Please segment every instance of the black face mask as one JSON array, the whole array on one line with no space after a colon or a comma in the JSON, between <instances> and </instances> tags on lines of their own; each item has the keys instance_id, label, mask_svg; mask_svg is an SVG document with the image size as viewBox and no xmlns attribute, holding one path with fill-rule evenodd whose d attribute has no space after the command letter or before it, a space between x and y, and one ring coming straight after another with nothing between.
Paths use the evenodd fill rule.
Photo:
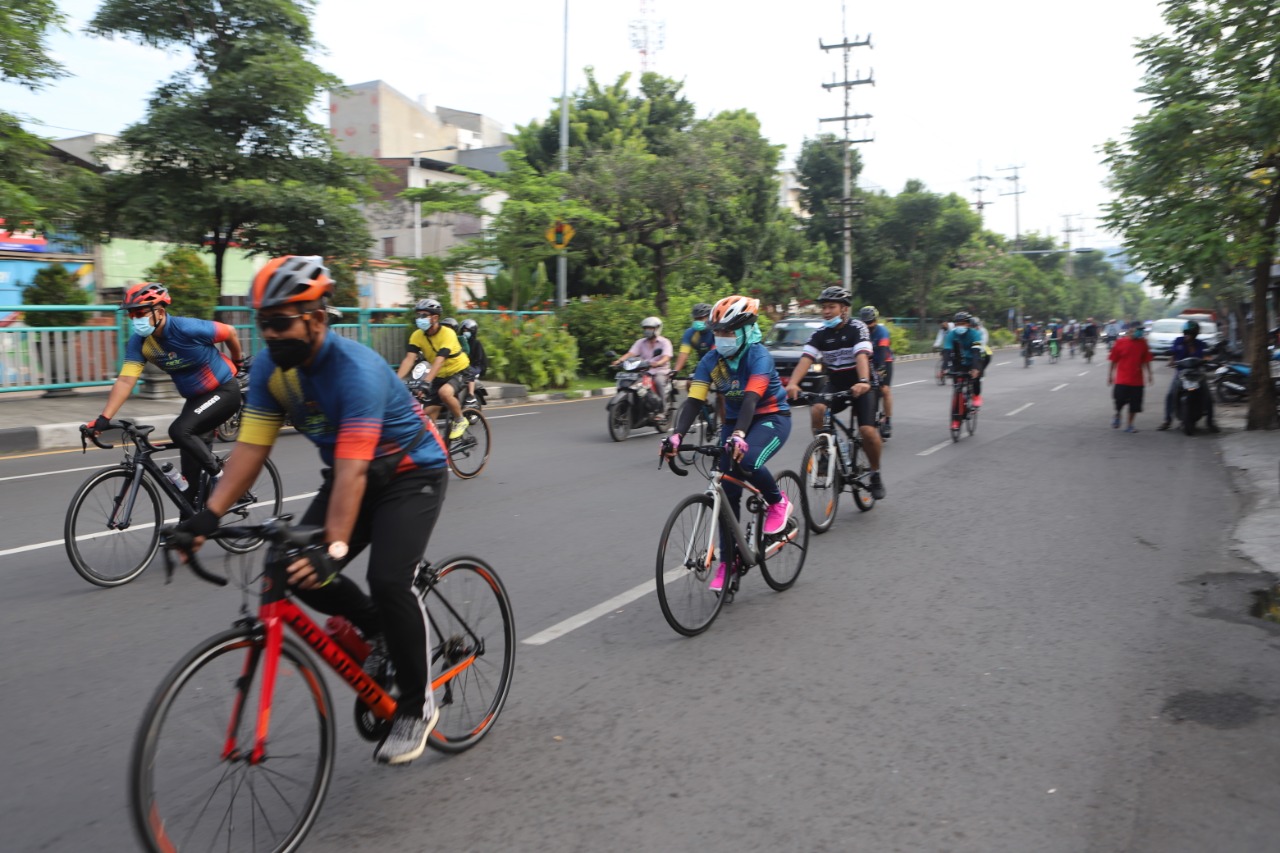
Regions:
<instances>
[{"instance_id":1,"label":"black face mask","mask_svg":"<svg viewBox=\"0 0 1280 853\"><path fill-rule=\"evenodd\" d=\"M278 339L276 340L267 340L266 345L271 356L273 363L278 367L285 370L296 368L304 362L311 354L312 344L310 340L302 339Z\"/></svg>"}]
</instances>

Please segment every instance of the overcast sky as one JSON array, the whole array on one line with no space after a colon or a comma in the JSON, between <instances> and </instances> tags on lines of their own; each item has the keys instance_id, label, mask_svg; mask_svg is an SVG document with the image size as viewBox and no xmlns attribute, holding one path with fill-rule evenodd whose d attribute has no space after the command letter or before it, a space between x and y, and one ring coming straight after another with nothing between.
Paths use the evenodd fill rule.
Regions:
<instances>
[{"instance_id":1,"label":"overcast sky","mask_svg":"<svg viewBox=\"0 0 1280 853\"><path fill-rule=\"evenodd\" d=\"M871 35L874 47L852 51L850 76L874 74L875 86L855 86L851 112L874 115L852 134L876 139L860 148L866 165L860 184L898 193L907 179L919 178L932 190L974 197L972 176L989 174L987 226L1012 236L1016 207L1005 167L1022 166L1021 230L1051 231L1061 240L1065 214L1082 214L1085 232L1072 235L1072 245L1115 243L1097 230L1098 207L1108 199L1097 146L1121 135L1143 108L1134 89L1140 77L1133 44L1160 29L1159 0L1077 0L1069 5L1006 0L917 0L870 3L844 3L848 37ZM765 137L784 146L790 163L805 138L840 127L817 119L842 115L842 94L820 84L843 79L841 51L820 51L819 42L838 43L842 36L842 4L837 0L749 4L709 0L570 0L569 88L581 87L588 64L604 82L640 68L640 54L631 47L630 26L646 5L665 26L665 47L650 60L652 69L682 81L700 116L745 107L760 116ZM350 84L381 79L412 98L425 93L434 104L487 114L511 129L547 115L561 88L564 0L480 0L468 3L412 2L408 0L319 0L315 21L317 36L327 51L320 64ZM90 38L79 31L100 4L91 0L60 0L73 32L51 42L72 75L33 95L12 85L0 85L0 105L33 119L30 129L55 138L91 131L115 133L143 117L148 94L188 59L117 41Z\"/></svg>"}]
</instances>

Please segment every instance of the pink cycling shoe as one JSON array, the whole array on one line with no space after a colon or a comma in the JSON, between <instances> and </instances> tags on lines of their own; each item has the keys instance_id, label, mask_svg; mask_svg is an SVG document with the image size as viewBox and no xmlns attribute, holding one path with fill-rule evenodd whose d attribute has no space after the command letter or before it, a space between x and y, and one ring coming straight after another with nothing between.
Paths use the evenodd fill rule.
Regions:
<instances>
[{"instance_id":1,"label":"pink cycling shoe","mask_svg":"<svg viewBox=\"0 0 1280 853\"><path fill-rule=\"evenodd\" d=\"M766 513L763 532L770 535L779 533L783 531L792 511L792 504L784 494L779 502L768 507Z\"/></svg>"}]
</instances>

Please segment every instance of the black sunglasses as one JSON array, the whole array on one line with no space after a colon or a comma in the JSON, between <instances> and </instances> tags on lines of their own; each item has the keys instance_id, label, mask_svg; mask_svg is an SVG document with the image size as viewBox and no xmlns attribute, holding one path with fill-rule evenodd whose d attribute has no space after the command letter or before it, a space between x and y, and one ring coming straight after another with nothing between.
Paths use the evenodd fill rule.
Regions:
<instances>
[{"instance_id":1,"label":"black sunglasses","mask_svg":"<svg viewBox=\"0 0 1280 853\"><path fill-rule=\"evenodd\" d=\"M264 331L269 330L277 332L286 332L293 326L296 321L307 315L299 313L300 314L278 315L257 318L257 323L260 329Z\"/></svg>"}]
</instances>

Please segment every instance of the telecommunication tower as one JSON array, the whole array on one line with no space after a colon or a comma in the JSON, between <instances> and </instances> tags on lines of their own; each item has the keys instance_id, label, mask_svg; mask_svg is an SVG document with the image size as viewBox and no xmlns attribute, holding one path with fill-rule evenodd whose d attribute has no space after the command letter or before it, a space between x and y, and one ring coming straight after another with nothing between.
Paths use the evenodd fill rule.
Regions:
<instances>
[{"instance_id":1,"label":"telecommunication tower","mask_svg":"<svg viewBox=\"0 0 1280 853\"><path fill-rule=\"evenodd\" d=\"M665 37L665 21L658 19L656 9L656 0L640 0L640 17L629 22L631 47L639 52L641 72L653 70L657 53L663 49Z\"/></svg>"}]
</instances>

